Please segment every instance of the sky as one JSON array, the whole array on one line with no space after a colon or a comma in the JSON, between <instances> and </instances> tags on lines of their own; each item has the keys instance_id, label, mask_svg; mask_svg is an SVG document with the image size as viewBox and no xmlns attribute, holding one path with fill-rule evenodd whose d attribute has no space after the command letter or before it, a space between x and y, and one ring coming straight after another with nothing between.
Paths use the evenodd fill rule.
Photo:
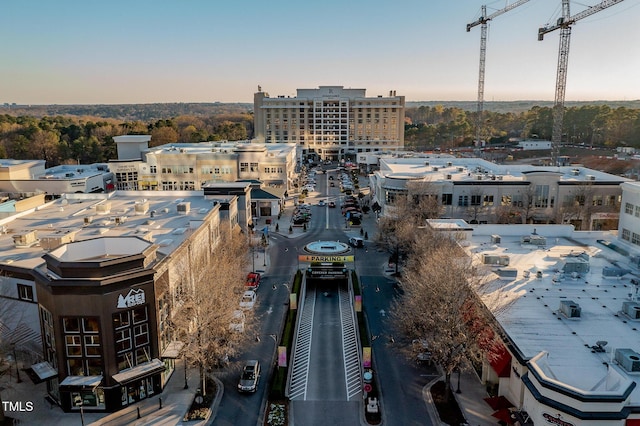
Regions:
<instances>
[{"instance_id":1,"label":"sky","mask_svg":"<svg viewBox=\"0 0 640 426\"><path fill-rule=\"evenodd\" d=\"M22 0L4 2L0 14L0 103L35 104L116 104L194 102L251 102L259 84L270 96L295 96L297 89L331 86L366 89L367 96L387 96L392 89L410 101L476 101L478 96L480 25L467 32L465 26L479 18L482 5L486 5L488 16L516 0L297 0L127 0L92 1L80 0ZM559 30L546 35L542 42L537 39L538 28L555 22L561 15L561 0L532 0L491 20L488 25L484 101L554 100L559 46ZM566 101L640 100L640 1L627 0L575 23L572 28L565 97ZM597 4L600 0L571 1L571 16Z\"/></svg>"}]
</instances>

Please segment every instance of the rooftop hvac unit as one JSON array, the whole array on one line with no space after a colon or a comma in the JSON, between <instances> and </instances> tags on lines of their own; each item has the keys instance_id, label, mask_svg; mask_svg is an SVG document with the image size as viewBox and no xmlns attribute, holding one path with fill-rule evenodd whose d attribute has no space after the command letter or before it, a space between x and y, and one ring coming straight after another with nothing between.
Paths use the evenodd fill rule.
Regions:
<instances>
[{"instance_id":1,"label":"rooftop hvac unit","mask_svg":"<svg viewBox=\"0 0 640 426\"><path fill-rule=\"evenodd\" d=\"M13 238L15 247L29 247L37 242L37 230L26 232L13 235Z\"/></svg>"},{"instance_id":2,"label":"rooftop hvac unit","mask_svg":"<svg viewBox=\"0 0 640 426\"><path fill-rule=\"evenodd\" d=\"M602 276L605 277L616 278L620 278L630 272L629 270L613 266L604 266L602 272Z\"/></svg>"},{"instance_id":3,"label":"rooftop hvac unit","mask_svg":"<svg viewBox=\"0 0 640 426\"><path fill-rule=\"evenodd\" d=\"M568 318L579 318L581 315L581 310L580 306L576 303L570 300L562 300L560 303L560 312Z\"/></svg>"},{"instance_id":4,"label":"rooftop hvac unit","mask_svg":"<svg viewBox=\"0 0 640 426\"><path fill-rule=\"evenodd\" d=\"M635 319L640 319L640 305L636 302L628 301L624 301L622 305L622 312L628 316L632 319L637 320Z\"/></svg>"},{"instance_id":5,"label":"rooftop hvac unit","mask_svg":"<svg viewBox=\"0 0 640 426\"><path fill-rule=\"evenodd\" d=\"M463 172L464 170L464 168L462 167L458 167L457 170L459 172Z\"/></svg>"},{"instance_id":6,"label":"rooftop hvac unit","mask_svg":"<svg viewBox=\"0 0 640 426\"><path fill-rule=\"evenodd\" d=\"M425 166L429 166L430 165L429 161L426 161L425 164Z\"/></svg>"},{"instance_id":7,"label":"rooftop hvac unit","mask_svg":"<svg viewBox=\"0 0 640 426\"><path fill-rule=\"evenodd\" d=\"M111 210L111 203L109 202L106 202L96 205L96 212L103 215L105 214L109 214Z\"/></svg>"},{"instance_id":8,"label":"rooftop hvac unit","mask_svg":"<svg viewBox=\"0 0 640 426\"><path fill-rule=\"evenodd\" d=\"M572 175L576 176L580 174L580 169L575 168L573 169L572 170Z\"/></svg>"},{"instance_id":9,"label":"rooftop hvac unit","mask_svg":"<svg viewBox=\"0 0 640 426\"><path fill-rule=\"evenodd\" d=\"M499 279L506 280L512 280L517 278L517 276L518 272L516 268L499 268L494 272L498 275Z\"/></svg>"},{"instance_id":10,"label":"rooftop hvac unit","mask_svg":"<svg viewBox=\"0 0 640 426\"><path fill-rule=\"evenodd\" d=\"M595 176L593 175L587 175L587 180L593 180L591 181L595 180Z\"/></svg>"},{"instance_id":11,"label":"rooftop hvac unit","mask_svg":"<svg viewBox=\"0 0 640 426\"><path fill-rule=\"evenodd\" d=\"M528 235L530 236L525 236L521 237L521 243L524 244L529 244L533 245L542 246L546 245L546 239L544 236L536 235Z\"/></svg>"},{"instance_id":12,"label":"rooftop hvac unit","mask_svg":"<svg viewBox=\"0 0 640 426\"><path fill-rule=\"evenodd\" d=\"M447 167L451 167L452 166L452 162L447 162Z\"/></svg>"},{"instance_id":13,"label":"rooftop hvac unit","mask_svg":"<svg viewBox=\"0 0 640 426\"><path fill-rule=\"evenodd\" d=\"M86 226L92 223L93 221L93 216L86 216L88 217L84 217L84 225Z\"/></svg>"},{"instance_id":14,"label":"rooftop hvac unit","mask_svg":"<svg viewBox=\"0 0 640 426\"><path fill-rule=\"evenodd\" d=\"M503 180L503 176L499 175L498 177L497 175L497 179L501 181Z\"/></svg>"},{"instance_id":15,"label":"rooftop hvac unit","mask_svg":"<svg viewBox=\"0 0 640 426\"><path fill-rule=\"evenodd\" d=\"M477 180L481 180L483 179L483 175L479 174L477 176L476 174L476 178Z\"/></svg>"},{"instance_id":16,"label":"rooftop hvac unit","mask_svg":"<svg viewBox=\"0 0 640 426\"><path fill-rule=\"evenodd\" d=\"M115 217L115 224L117 225L124 224L126 221L127 217L125 216L119 216Z\"/></svg>"},{"instance_id":17,"label":"rooftop hvac unit","mask_svg":"<svg viewBox=\"0 0 640 426\"><path fill-rule=\"evenodd\" d=\"M190 202L183 202L178 204L177 205L177 213L180 214L188 214L190 211Z\"/></svg>"},{"instance_id":18,"label":"rooftop hvac unit","mask_svg":"<svg viewBox=\"0 0 640 426\"><path fill-rule=\"evenodd\" d=\"M500 235L494 234L495 235L491 235L491 243L494 244L499 244L501 243L501 239Z\"/></svg>"},{"instance_id":19,"label":"rooftop hvac unit","mask_svg":"<svg viewBox=\"0 0 640 426\"><path fill-rule=\"evenodd\" d=\"M40 245L43 249L47 250L51 250L56 248L64 244L70 243L75 241L76 231L72 231L64 234L56 234L47 236L43 236L40 240Z\"/></svg>"},{"instance_id":20,"label":"rooftop hvac unit","mask_svg":"<svg viewBox=\"0 0 640 426\"><path fill-rule=\"evenodd\" d=\"M628 348L618 348L615 352L615 359L621 367L625 370L629 372L640 372L640 354Z\"/></svg>"},{"instance_id":21,"label":"rooftop hvac unit","mask_svg":"<svg viewBox=\"0 0 640 426\"><path fill-rule=\"evenodd\" d=\"M447 174L446 177L447 180L451 180L452 179L452 175L451 174Z\"/></svg>"},{"instance_id":22,"label":"rooftop hvac unit","mask_svg":"<svg viewBox=\"0 0 640 426\"><path fill-rule=\"evenodd\" d=\"M439 169L439 167L435 166L431 169L434 171L438 171Z\"/></svg>"},{"instance_id":23,"label":"rooftop hvac unit","mask_svg":"<svg viewBox=\"0 0 640 426\"><path fill-rule=\"evenodd\" d=\"M149 209L149 202L145 200L135 203L134 208L135 213L138 215L143 215L147 213Z\"/></svg>"},{"instance_id":24,"label":"rooftop hvac unit","mask_svg":"<svg viewBox=\"0 0 640 426\"><path fill-rule=\"evenodd\" d=\"M508 266L509 264L509 256L505 255L487 254L483 254L482 256L483 264L491 265Z\"/></svg>"}]
</instances>

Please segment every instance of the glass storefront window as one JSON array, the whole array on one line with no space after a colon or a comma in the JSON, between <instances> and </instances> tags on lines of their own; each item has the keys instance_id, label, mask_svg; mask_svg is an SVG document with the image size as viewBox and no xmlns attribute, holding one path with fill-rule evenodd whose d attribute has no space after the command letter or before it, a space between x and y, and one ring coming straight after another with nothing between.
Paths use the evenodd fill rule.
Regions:
<instances>
[{"instance_id":1,"label":"glass storefront window","mask_svg":"<svg viewBox=\"0 0 640 426\"><path fill-rule=\"evenodd\" d=\"M79 320L78 318L64 318L64 331L67 333L79 332L80 331Z\"/></svg>"}]
</instances>

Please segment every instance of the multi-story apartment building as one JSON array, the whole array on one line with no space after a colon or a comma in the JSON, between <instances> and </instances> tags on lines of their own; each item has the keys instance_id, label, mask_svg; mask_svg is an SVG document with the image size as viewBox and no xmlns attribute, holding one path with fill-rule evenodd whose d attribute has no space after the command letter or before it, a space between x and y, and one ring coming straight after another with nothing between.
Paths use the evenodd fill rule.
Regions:
<instances>
[{"instance_id":1,"label":"multi-story apartment building","mask_svg":"<svg viewBox=\"0 0 640 426\"><path fill-rule=\"evenodd\" d=\"M254 95L254 117L255 139L268 143L294 143L303 149L299 152L303 158L316 158L327 160L355 159L355 154L365 152L394 151L404 147L404 115L405 101L404 96L397 96L395 91L390 91L389 96L366 97L365 89L346 89L341 86L321 86L317 89L298 89L295 97L280 96L272 98L260 89Z\"/></svg>"},{"instance_id":2,"label":"multi-story apartment building","mask_svg":"<svg viewBox=\"0 0 640 426\"><path fill-rule=\"evenodd\" d=\"M267 187L291 190L297 181L296 164L296 146L292 144L259 144L248 141L226 142L177 143L148 148L149 135L142 142L138 136L125 135L114 138L118 147L118 159L109 162L109 167L116 177L116 190L201 190L206 183L234 182L238 180L258 180Z\"/></svg>"}]
</instances>

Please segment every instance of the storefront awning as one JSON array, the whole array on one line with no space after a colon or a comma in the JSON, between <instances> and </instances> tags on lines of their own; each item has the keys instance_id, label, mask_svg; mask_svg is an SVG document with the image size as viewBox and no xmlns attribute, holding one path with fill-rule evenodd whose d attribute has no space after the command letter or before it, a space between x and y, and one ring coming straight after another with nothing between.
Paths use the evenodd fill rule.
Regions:
<instances>
[{"instance_id":1,"label":"storefront awning","mask_svg":"<svg viewBox=\"0 0 640 426\"><path fill-rule=\"evenodd\" d=\"M67 376L60 384L61 388L65 387L82 388L87 389L85 388L93 389L101 384L103 376Z\"/></svg>"},{"instance_id":2,"label":"storefront awning","mask_svg":"<svg viewBox=\"0 0 640 426\"><path fill-rule=\"evenodd\" d=\"M122 384L127 383L136 379L147 377L160 372L164 371L165 367L164 363L156 358L151 361L126 370L124 370L119 373L112 376L114 380Z\"/></svg>"},{"instance_id":3,"label":"storefront awning","mask_svg":"<svg viewBox=\"0 0 640 426\"><path fill-rule=\"evenodd\" d=\"M182 350L184 346L184 343L179 341L173 341L169 343L169 344L161 354L161 358L164 358L175 359L179 357Z\"/></svg>"},{"instance_id":4,"label":"storefront awning","mask_svg":"<svg viewBox=\"0 0 640 426\"><path fill-rule=\"evenodd\" d=\"M27 370L27 373L34 383L35 384L41 383L46 380L57 376L58 372L52 367L50 363L45 361L40 363L34 364Z\"/></svg>"}]
</instances>

